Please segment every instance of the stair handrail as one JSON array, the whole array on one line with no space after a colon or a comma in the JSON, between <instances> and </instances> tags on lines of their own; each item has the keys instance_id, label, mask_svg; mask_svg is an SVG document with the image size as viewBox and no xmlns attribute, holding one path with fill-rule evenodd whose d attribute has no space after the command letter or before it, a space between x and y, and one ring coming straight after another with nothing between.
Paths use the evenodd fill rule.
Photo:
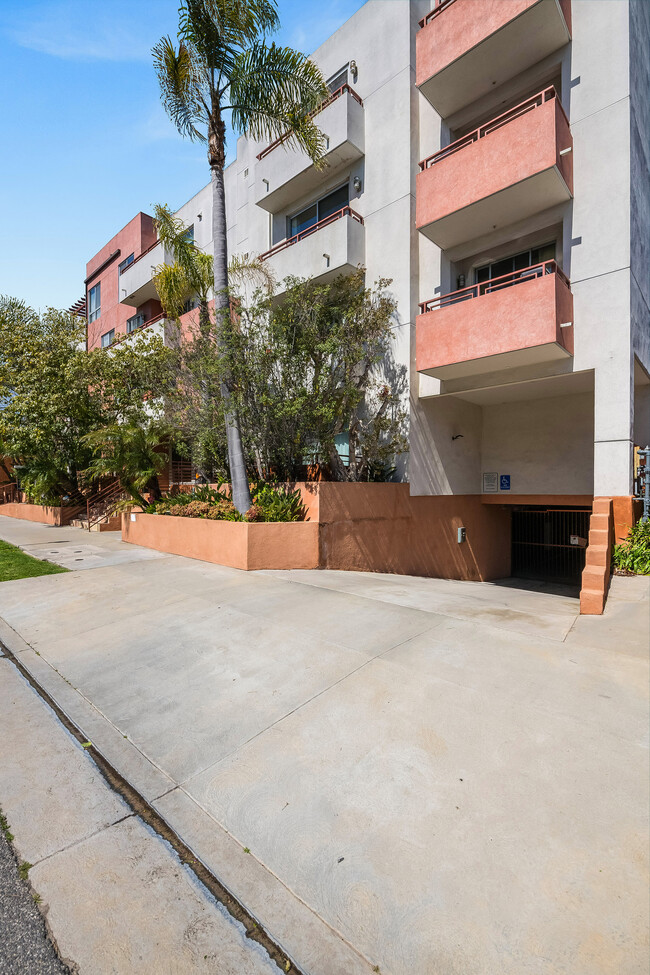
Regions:
<instances>
[{"instance_id":1,"label":"stair handrail","mask_svg":"<svg viewBox=\"0 0 650 975\"><path fill-rule=\"evenodd\" d=\"M107 501L111 501L124 492L119 478L98 491L91 497L87 498L86 502L87 510L87 530L90 531L92 527L102 521L106 516L106 511L92 519L90 513L91 507L94 507L98 502Z\"/></svg>"}]
</instances>

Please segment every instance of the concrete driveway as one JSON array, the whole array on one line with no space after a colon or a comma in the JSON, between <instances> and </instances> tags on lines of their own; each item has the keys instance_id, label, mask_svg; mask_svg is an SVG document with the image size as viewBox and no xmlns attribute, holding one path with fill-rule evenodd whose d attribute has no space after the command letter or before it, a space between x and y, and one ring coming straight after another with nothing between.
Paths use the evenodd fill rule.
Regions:
<instances>
[{"instance_id":1,"label":"concrete driveway","mask_svg":"<svg viewBox=\"0 0 650 975\"><path fill-rule=\"evenodd\" d=\"M317 975L372 971L377 964L383 975L622 975L648 970L648 710L649 580L615 578L604 617L579 617L577 599L507 586L340 572L246 573L125 546L114 537L95 535L91 543L107 554L89 571L4 583L0 588L1 637L19 652L24 663L176 829L303 966ZM28 545L36 545L72 531L30 525ZM13 541L25 527L1 518L0 537Z\"/></svg>"}]
</instances>

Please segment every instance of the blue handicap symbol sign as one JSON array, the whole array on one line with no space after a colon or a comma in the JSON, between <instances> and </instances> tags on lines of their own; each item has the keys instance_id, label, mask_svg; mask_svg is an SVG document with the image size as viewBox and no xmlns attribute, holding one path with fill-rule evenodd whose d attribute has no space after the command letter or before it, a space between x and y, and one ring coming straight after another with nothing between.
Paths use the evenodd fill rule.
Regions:
<instances>
[{"instance_id":1,"label":"blue handicap symbol sign","mask_svg":"<svg viewBox=\"0 0 650 975\"><path fill-rule=\"evenodd\" d=\"M510 491L510 485L511 475L500 475L500 490L505 491Z\"/></svg>"}]
</instances>

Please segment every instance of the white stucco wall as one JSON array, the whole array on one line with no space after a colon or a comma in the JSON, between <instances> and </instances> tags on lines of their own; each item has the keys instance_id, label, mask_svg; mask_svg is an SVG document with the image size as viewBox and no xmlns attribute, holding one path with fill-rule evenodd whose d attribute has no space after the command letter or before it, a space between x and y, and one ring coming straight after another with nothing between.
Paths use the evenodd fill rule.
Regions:
<instances>
[{"instance_id":1,"label":"white stucco wall","mask_svg":"<svg viewBox=\"0 0 650 975\"><path fill-rule=\"evenodd\" d=\"M511 475L511 494L593 494L593 397L589 392L575 395L516 402L483 407L481 451L481 470Z\"/></svg>"}]
</instances>

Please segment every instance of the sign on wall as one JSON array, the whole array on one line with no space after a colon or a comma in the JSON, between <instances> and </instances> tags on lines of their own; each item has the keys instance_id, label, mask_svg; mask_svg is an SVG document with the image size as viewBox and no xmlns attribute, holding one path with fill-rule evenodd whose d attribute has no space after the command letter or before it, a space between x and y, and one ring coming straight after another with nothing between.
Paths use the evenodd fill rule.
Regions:
<instances>
[{"instance_id":1,"label":"sign on wall","mask_svg":"<svg viewBox=\"0 0 650 975\"><path fill-rule=\"evenodd\" d=\"M499 487L501 491L510 491L510 486L511 476L508 474L501 474L499 480Z\"/></svg>"},{"instance_id":2,"label":"sign on wall","mask_svg":"<svg viewBox=\"0 0 650 975\"><path fill-rule=\"evenodd\" d=\"M487 472L482 474L483 486L483 493L498 493L498 484L499 476L497 472Z\"/></svg>"}]
</instances>

